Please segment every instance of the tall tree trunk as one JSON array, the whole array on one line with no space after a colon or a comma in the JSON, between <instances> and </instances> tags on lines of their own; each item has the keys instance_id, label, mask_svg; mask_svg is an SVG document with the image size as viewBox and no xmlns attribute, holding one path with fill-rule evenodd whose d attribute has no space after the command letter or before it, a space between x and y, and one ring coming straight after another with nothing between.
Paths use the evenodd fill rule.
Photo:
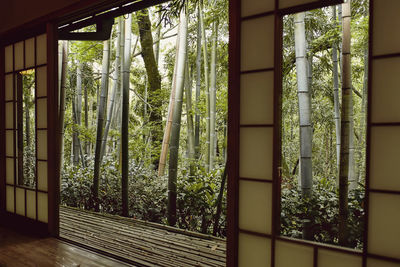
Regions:
<instances>
[{"instance_id":1,"label":"tall tree trunk","mask_svg":"<svg viewBox=\"0 0 400 267\"><path fill-rule=\"evenodd\" d=\"M204 71L206 99L206 150L205 165L206 171L210 171L210 153L211 149L210 144L210 100L209 83L208 74L209 76L208 65L208 53L206 36L205 32L204 17L203 4L203 0L199 0L200 12L200 22L202 34L202 44L204 63Z\"/></svg>"},{"instance_id":2,"label":"tall tree trunk","mask_svg":"<svg viewBox=\"0 0 400 267\"><path fill-rule=\"evenodd\" d=\"M128 18L125 22L125 47L123 65L123 80L122 103L122 113L121 136L121 143L122 171L122 210L123 216L129 216L129 198L128 200L129 171L129 109L130 73L130 67L131 63L130 59L131 53L131 18L132 18L130 14Z\"/></svg>"},{"instance_id":3,"label":"tall tree trunk","mask_svg":"<svg viewBox=\"0 0 400 267\"><path fill-rule=\"evenodd\" d=\"M213 23L213 33L212 48L211 57L210 80L210 90L209 95L210 103L210 142L209 169L212 170L214 169L214 162L216 154L216 92L217 78L216 80L217 72L217 56L218 34L218 18Z\"/></svg>"},{"instance_id":4,"label":"tall tree trunk","mask_svg":"<svg viewBox=\"0 0 400 267\"><path fill-rule=\"evenodd\" d=\"M110 40L108 40L103 42L103 55L102 64L101 87L100 100L97 109L97 132L96 136L95 157L94 166L93 189L93 195L95 203L95 210L99 212L99 192L100 170L100 158L102 139L104 123L105 111L107 102L108 90L108 83L110 55Z\"/></svg>"},{"instance_id":5,"label":"tall tree trunk","mask_svg":"<svg viewBox=\"0 0 400 267\"><path fill-rule=\"evenodd\" d=\"M140 42L142 50L141 54L145 65L148 81L148 96L149 104L153 107L149 117L149 121L151 125L151 134L152 138L151 142L154 148L158 148L161 144L162 140L162 117L161 113L162 101L159 95L161 88L161 79L155 58L153 47L153 39L152 35L150 18L147 8L137 12L137 20L140 38ZM153 149L154 153L152 156L155 169L159 164L159 156L158 149Z\"/></svg>"},{"instance_id":6,"label":"tall tree trunk","mask_svg":"<svg viewBox=\"0 0 400 267\"><path fill-rule=\"evenodd\" d=\"M74 166L78 166L79 162L79 145L78 136L77 117L77 111L76 98L75 96L72 100L72 107L73 125L73 131L72 135L73 139L73 162Z\"/></svg>"},{"instance_id":7,"label":"tall tree trunk","mask_svg":"<svg viewBox=\"0 0 400 267\"><path fill-rule=\"evenodd\" d=\"M179 49L177 69L176 88L176 93L175 106L173 116L173 121L171 135L170 153L169 162L168 192L168 224L172 226L176 224L176 201L177 193L176 189L179 149L180 126L182 109L182 99L184 86L185 64L187 56L187 19L185 9L182 9L180 14L179 45Z\"/></svg>"},{"instance_id":8,"label":"tall tree trunk","mask_svg":"<svg viewBox=\"0 0 400 267\"><path fill-rule=\"evenodd\" d=\"M340 114L339 91L339 82L338 67L338 63L337 46L335 42L333 42L332 47L332 51L333 73L333 84L334 106L334 115L336 134L336 157L337 169L337 173L339 172L340 160L340 145L341 147L340 136L341 133L340 128ZM335 26L336 24L336 6L332 6L333 22L334 20Z\"/></svg>"},{"instance_id":9,"label":"tall tree trunk","mask_svg":"<svg viewBox=\"0 0 400 267\"><path fill-rule=\"evenodd\" d=\"M109 108L104 131L102 144L100 156L100 163L101 163L104 156L106 150L107 144L108 133L110 128L111 123L114 112L116 93L118 89L119 83L120 74L119 70L120 66L120 47L121 37L120 26L121 25L117 26L116 47L116 56L114 64L114 68L112 89L111 92Z\"/></svg>"},{"instance_id":10,"label":"tall tree trunk","mask_svg":"<svg viewBox=\"0 0 400 267\"><path fill-rule=\"evenodd\" d=\"M367 106L367 101L368 79L368 48L366 48L364 52L364 79L363 83L362 102L360 123L360 127L358 154L359 159L358 162L357 174L355 175L358 177L358 181L362 180L362 176L364 175L365 169L365 160L363 160L363 150L365 147L365 142L364 138L366 129L365 128L366 122L366 118L365 114ZM357 186L356 184L354 188L358 187Z\"/></svg>"},{"instance_id":11,"label":"tall tree trunk","mask_svg":"<svg viewBox=\"0 0 400 267\"><path fill-rule=\"evenodd\" d=\"M191 82L188 62L186 62L185 71L185 92L186 100L187 122L187 138L188 148L189 170L189 174L190 176L194 176L195 172L195 153L194 130L193 119L192 112L193 114L192 107L192 87Z\"/></svg>"},{"instance_id":12,"label":"tall tree trunk","mask_svg":"<svg viewBox=\"0 0 400 267\"><path fill-rule=\"evenodd\" d=\"M85 128L88 129L89 125L89 112L88 107L89 105L88 100L89 102L88 95L88 88L87 83L84 87L84 104L85 102L84 107L84 120ZM86 140L84 146L84 151L87 156L89 153L89 151L90 141Z\"/></svg>"},{"instance_id":13,"label":"tall tree trunk","mask_svg":"<svg viewBox=\"0 0 400 267\"><path fill-rule=\"evenodd\" d=\"M221 183L219 192L216 203L217 209L214 218L214 220L213 235L216 236L218 232L219 228L219 224L220 216L222 208L222 201L224 193L225 185L227 176L227 172L226 163L223 171Z\"/></svg>"},{"instance_id":14,"label":"tall tree trunk","mask_svg":"<svg viewBox=\"0 0 400 267\"><path fill-rule=\"evenodd\" d=\"M59 104L58 119L59 123L60 141L60 170L63 165L64 159L64 127L65 105L65 97L66 85L66 81L68 66L68 41L63 41L62 44L62 67L60 80L60 89L59 98L60 96Z\"/></svg>"},{"instance_id":15,"label":"tall tree trunk","mask_svg":"<svg viewBox=\"0 0 400 267\"><path fill-rule=\"evenodd\" d=\"M348 227L347 223L348 217L348 181L349 169L349 147L351 131L352 117L352 97L351 74L351 65L350 50L351 42L350 23L351 19L350 0L346 0L348 1L342 5L343 16L342 14L342 27L343 31L342 48L342 58L343 62L342 67L342 95L341 118L341 140L340 159L339 182L339 244L343 246L348 246Z\"/></svg>"},{"instance_id":16,"label":"tall tree trunk","mask_svg":"<svg viewBox=\"0 0 400 267\"><path fill-rule=\"evenodd\" d=\"M312 192L312 139L311 116L311 97L310 95L307 77L307 68L308 62L306 56L306 40L304 20L305 13L299 13L295 15L295 39L296 61L298 91L299 109L300 133L300 176L302 195L305 198L311 197ZM311 223L308 221L304 223L303 232L303 238L310 240L312 238L312 234L308 226Z\"/></svg>"},{"instance_id":17,"label":"tall tree trunk","mask_svg":"<svg viewBox=\"0 0 400 267\"><path fill-rule=\"evenodd\" d=\"M159 164L158 171L158 175L160 176L164 175L169 146L170 142L170 138L174 111L176 91L177 71L178 62L179 48L180 36L179 27L178 32L178 36L176 42L175 62L174 69L172 84L171 89L170 99L168 109L167 120L163 138Z\"/></svg>"},{"instance_id":18,"label":"tall tree trunk","mask_svg":"<svg viewBox=\"0 0 400 267\"><path fill-rule=\"evenodd\" d=\"M162 6L160 5L157 9L158 16L157 17L157 25L154 39L157 41L154 45L154 48L155 60L158 67L159 60L159 56L161 37L161 25L162 27L161 20L162 19L161 14Z\"/></svg>"},{"instance_id":19,"label":"tall tree trunk","mask_svg":"<svg viewBox=\"0 0 400 267\"><path fill-rule=\"evenodd\" d=\"M197 32L197 46L196 67L196 95L195 102L196 100L195 111L195 147L196 159L199 159L200 155L200 114L199 107L200 101L201 79L201 59L202 53L201 49L202 41L201 25L200 20L200 9L198 6L198 11Z\"/></svg>"},{"instance_id":20,"label":"tall tree trunk","mask_svg":"<svg viewBox=\"0 0 400 267\"><path fill-rule=\"evenodd\" d=\"M82 63L78 61L77 68L77 79L76 106L76 117L77 133L77 149L78 149L82 164L84 164L84 160L83 153L81 145L81 141L79 137L81 124L82 110Z\"/></svg>"}]
</instances>

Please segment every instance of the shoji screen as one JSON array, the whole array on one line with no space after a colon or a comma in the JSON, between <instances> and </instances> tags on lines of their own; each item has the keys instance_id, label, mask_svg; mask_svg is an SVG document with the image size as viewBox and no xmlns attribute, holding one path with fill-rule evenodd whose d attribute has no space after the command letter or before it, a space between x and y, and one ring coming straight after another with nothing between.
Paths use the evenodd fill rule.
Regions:
<instances>
[{"instance_id":1,"label":"shoji screen","mask_svg":"<svg viewBox=\"0 0 400 267\"><path fill-rule=\"evenodd\" d=\"M324 1L294 0L231 0L230 7L230 91L229 98L230 162L228 204L229 221L228 238L228 266L290 266L305 267L318 266L322 267L339 266L357 267L400 266L400 177L396 168L400 162L400 88L400 32L394 29L400 28L400 0L372 0L373 18L372 58L370 78L370 91L369 158L370 186L367 190L367 202L368 228L366 229L367 245L363 252L298 240L280 237L276 223L279 216L279 199L280 193L278 188L280 148L279 133L280 115L279 105L281 90L281 23L283 15L340 3L340 0Z\"/></svg>"},{"instance_id":2,"label":"shoji screen","mask_svg":"<svg viewBox=\"0 0 400 267\"><path fill-rule=\"evenodd\" d=\"M371 17L370 68L370 88L369 111L370 115L369 134L370 138L369 159L369 188L368 229L367 250L368 254L367 267L373 267L400 266L400 174L397 167L400 162L400 90L399 86L400 80L400 34L398 30L400 26L400 1L396 0L370 0L372 12ZM392 259L392 263L381 261L385 258Z\"/></svg>"},{"instance_id":3,"label":"shoji screen","mask_svg":"<svg viewBox=\"0 0 400 267\"><path fill-rule=\"evenodd\" d=\"M6 203L2 205L8 215L6 219L12 222L27 222L34 224L41 225L41 229L47 229L47 225L49 221L49 199L48 194L49 190L48 175L49 172L48 165L49 158L48 153L48 142L49 138L48 125L48 90L49 86L48 81L49 66L48 61L48 38L47 34L42 34L27 39L10 44L4 45L4 80L3 87L5 91L2 98L5 112L4 133L2 137L5 144L3 160L4 159L5 172L1 172L5 175L1 180L5 185L4 187L5 195L2 199ZM18 128L18 118L23 114L19 111L18 100L18 95L22 96L22 86L18 86L18 77L27 72L34 73L34 78L32 87L34 98L33 102L35 109L34 119L35 137L33 141L35 148L35 161L32 163L34 167L34 186L24 186L18 182L18 171L21 167L18 158L21 154L18 150L18 132L22 130Z\"/></svg>"}]
</instances>

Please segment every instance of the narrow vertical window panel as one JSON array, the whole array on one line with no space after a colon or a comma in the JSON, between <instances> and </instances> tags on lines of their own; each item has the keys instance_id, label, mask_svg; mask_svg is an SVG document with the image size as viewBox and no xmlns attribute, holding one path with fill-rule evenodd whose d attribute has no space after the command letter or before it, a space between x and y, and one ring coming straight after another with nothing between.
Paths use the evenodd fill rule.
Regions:
<instances>
[{"instance_id":1,"label":"narrow vertical window panel","mask_svg":"<svg viewBox=\"0 0 400 267\"><path fill-rule=\"evenodd\" d=\"M40 221L46 223L48 222L48 197L47 193L43 193L39 192L38 195L38 214L37 214L39 222Z\"/></svg>"},{"instance_id":2,"label":"narrow vertical window panel","mask_svg":"<svg viewBox=\"0 0 400 267\"><path fill-rule=\"evenodd\" d=\"M15 66L15 70L19 70L24 69L24 52L23 41L22 41L15 44L14 45L14 54Z\"/></svg>"},{"instance_id":3,"label":"narrow vertical window panel","mask_svg":"<svg viewBox=\"0 0 400 267\"><path fill-rule=\"evenodd\" d=\"M14 184L14 159L12 158L6 158L6 183L9 184Z\"/></svg>"},{"instance_id":4,"label":"narrow vertical window panel","mask_svg":"<svg viewBox=\"0 0 400 267\"><path fill-rule=\"evenodd\" d=\"M5 105L5 123L5 127L8 129L13 129L14 127L13 122L14 118L13 113L14 103L12 102L7 102Z\"/></svg>"},{"instance_id":5,"label":"narrow vertical window panel","mask_svg":"<svg viewBox=\"0 0 400 267\"><path fill-rule=\"evenodd\" d=\"M35 50L34 52L35 46L34 38L30 38L25 41L25 67L28 68L33 67L35 64L35 59L34 61L35 54Z\"/></svg>"},{"instance_id":6,"label":"narrow vertical window panel","mask_svg":"<svg viewBox=\"0 0 400 267\"><path fill-rule=\"evenodd\" d=\"M259 69L270 68L274 67L274 15L243 21L241 27L241 70L244 71Z\"/></svg>"},{"instance_id":7,"label":"narrow vertical window panel","mask_svg":"<svg viewBox=\"0 0 400 267\"><path fill-rule=\"evenodd\" d=\"M254 73L241 75L240 104L240 124L273 124L273 102L274 74L273 70L268 72Z\"/></svg>"},{"instance_id":8,"label":"narrow vertical window panel","mask_svg":"<svg viewBox=\"0 0 400 267\"><path fill-rule=\"evenodd\" d=\"M392 30L400 28L400 18L399 14L400 10L400 1L396 0L386 0L384 1L374 1L373 12L374 19L373 28L373 36L372 34L373 42L373 55L380 55L385 54L396 53L400 52L400 32ZM374 71L376 70L374 67Z\"/></svg>"},{"instance_id":9,"label":"narrow vertical window panel","mask_svg":"<svg viewBox=\"0 0 400 267\"><path fill-rule=\"evenodd\" d=\"M14 213L14 187L12 186L6 186L6 209L9 213L10 212Z\"/></svg>"},{"instance_id":10,"label":"narrow vertical window panel","mask_svg":"<svg viewBox=\"0 0 400 267\"><path fill-rule=\"evenodd\" d=\"M268 183L264 183L249 181L245 181L241 180L239 184L239 228L245 230L261 233L267 234L271 234L272 216L272 184Z\"/></svg>"},{"instance_id":11,"label":"narrow vertical window panel","mask_svg":"<svg viewBox=\"0 0 400 267\"><path fill-rule=\"evenodd\" d=\"M47 96L47 67L41 67L36 69L36 75L37 75L36 79L37 84L36 93L36 97L40 97Z\"/></svg>"},{"instance_id":12,"label":"narrow vertical window panel","mask_svg":"<svg viewBox=\"0 0 400 267\"><path fill-rule=\"evenodd\" d=\"M400 218L400 211L399 207L400 199L400 195L385 194L377 193L370 193L369 202L369 214L368 237L368 252L374 254L396 258L400 259Z\"/></svg>"},{"instance_id":13,"label":"narrow vertical window panel","mask_svg":"<svg viewBox=\"0 0 400 267\"><path fill-rule=\"evenodd\" d=\"M37 130L37 155L38 159L43 160L47 160L47 130Z\"/></svg>"},{"instance_id":14,"label":"narrow vertical window panel","mask_svg":"<svg viewBox=\"0 0 400 267\"><path fill-rule=\"evenodd\" d=\"M16 188L16 214L20 215L25 216L25 189L21 188Z\"/></svg>"},{"instance_id":15,"label":"narrow vertical window panel","mask_svg":"<svg viewBox=\"0 0 400 267\"><path fill-rule=\"evenodd\" d=\"M9 72L13 71L13 45L10 45L5 47L5 72Z\"/></svg>"},{"instance_id":16,"label":"narrow vertical window panel","mask_svg":"<svg viewBox=\"0 0 400 267\"><path fill-rule=\"evenodd\" d=\"M400 174L397 167L400 166L400 127L390 126L392 127L372 127L371 132L371 143L370 166L370 188L374 189L391 190L400 190Z\"/></svg>"},{"instance_id":17,"label":"narrow vertical window panel","mask_svg":"<svg viewBox=\"0 0 400 267\"><path fill-rule=\"evenodd\" d=\"M47 128L47 100L45 99L37 99L37 107L36 105L37 113L37 127L40 128Z\"/></svg>"},{"instance_id":18,"label":"narrow vertical window panel","mask_svg":"<svg viewBox=\"0 0 400 267\"><path fill-rule=\"evenodd\" d=\"M238 258L238 266L241 267L259 267L257 266L267 267L271 266L271 240L267 238L241 233L239 233Z\"/></svg>"},{"instance_id":19,"label":"narrow vertical window panel","mask_svg":"<svg viewBox=\"0 0 400 267\"><path fill-rule=\"evenodd\" d=\"M242 128L240 131L240 156L239 173L241 177L250 178L260 179L265 180L272 180L273 137L273 129L269 127L263 128L250 128Z\"/></svg>"},{"instance_id":20,"label":"narrow vertical window panel","mask_svg":"<svg viewBox=\"0 0 400 267\"><path fill-rule=\"evenodd\" d=\"M297 267L308 267L313 266L313 248L309 246L302 245L281 241L276 241L275 256L276 262L275 266L278 267L296 266Z\"/></svg>"},{"instance_id":21,"label":"narrow vertical window panel","mask_svg":"<svg viewBox=\"0 0 400 267\"><path fill-rule=\"evenodd\" d=\"M13 83L13 74L9 74L5 76L5 101L13 100L13 90L14 92Z\"/></svg>"},{"instance_id":22,"label":"narrow vertical window panel","mask_svg":"<svg viewBox=\"0 0 400 267\"><path fill-rule=\"evenodd\" d=\"M320 0L279 0L279 8L281 9L291 7L297 6L305 4L314 3L312 2L317 2Z\"/></svg>"},{"instance_id":23,"label":"narrow vertical window panel","mask_svg":"<svg viewBox=\"0 0 400 267\"><path fill-rule=\"evenodd\" d=\"M398 75L398 71L400 68L400 58L389 58L385 59L373 60L372 87L372 91L373 97L371 103L372 106L371 111L371 116L372 122L400 122L400 106L398 103L398 99L400 99L400 89L398 85L400 84L400 75Z\"/></svg>"},{"instance_id":24,"label":"narrow vertical window panel","mask_svg":"<svg viewBox=\"0 0 400 267\"><path fill-rule=\"evenodd\" d=\"M354 255L346 253L343 253L335 251L323 249L319 249L318 252L318 266L331 267L338 267L336 266L345 267L361 267L362 265L362 256L360 255Z\"/></svg>"},{"instance_id":25,"label":"narrow vertical window panel","mask_svg":"<svg viewBox=\"0 0 400 267\"><path fill-rule=\"evenodd\" d=\"M241 0L241 16L244 17L263 13L271 11L273 11L275 7L275 2L270 0Z\"/></svg>"},{"instance_id":26,"label":"narrow vertical window panel","mask_svg":"<svg viewBox=\"0 0 400 267\"><path fill-rule=\"evenodd\" d=\"M14 157L14 130L6 130L6 156L13 157Z\"/></svg>"},{"instance_id":27,"label":"narrow vertical window panel","mask_svg":"<svg viewBox=\"0 0 400 267\"><path fill-rule=\"evenodd\" d=\"M396 263L385 261L372 258L368 258L367 263L367 267L399 267L400 265L399 263Z\"/></svg>"},{"instance_id":28,"label":"narrow vertical window panel","mask_svg":"<svg viewBox=\"0 0 400 267\"><path fill-rule=\"evenodd\" d=\"M36 195L35 191L27 190L26 195L26 201L27 217L32 219L36 219Z\"/></svg>"},{"instance_id":29,"label":"narrow vertical window panel","mask_svg":"<svg viewBox=\"0 0 400 267\"><path fill-rule=\"evenodd\" d=\"M47 162L38 161L37 163L38 173L38 189L40 190L47 191L48 189L48 175L47 170L48 172Z\"/></svg>"},{"instance_id":30,"label":"narrow vertical window panel","mask_svg":"<svg viewBox=\"0 0 400 267\"><path fill-rule=\"evenodd\" d=\"M37 36L36 39L36 50L37 60L36 64L39 65L48 63L47 62L47 38L46 34L42 34L44 35Z\"/></svg>"}]
</instances>

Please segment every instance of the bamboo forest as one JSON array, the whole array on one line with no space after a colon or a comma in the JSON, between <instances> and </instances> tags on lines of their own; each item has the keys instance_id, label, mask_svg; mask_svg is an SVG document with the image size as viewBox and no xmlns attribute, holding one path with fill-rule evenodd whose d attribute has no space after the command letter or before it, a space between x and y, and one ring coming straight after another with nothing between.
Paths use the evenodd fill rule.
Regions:
<instances>
[{"instance_id":1,"label":"bamboo forest","mask_svg":"<svg viewBox=\"0 0 400 267\"><path fill-rule=\"evenodd\" d=\"M109 41L59 41L59 78L61 117L63 131L61 169L61 205L133 218L168 225L225 238L227 219L227 169L228 51L229 43L228 0L177 0L115 18ZM344 4L283 17L281 129L281 170L280 233L285 236L362 249L364 216L363 205L365 177L368 44L368 0L352 0ZM29 109L31 96L26 94L24 107L26 119L24 123L26 145L31 142L34 127L28 117L36 111ZM24 74L24 86L29 87L30 76ZM36 152L27 149L26 162ZM94 25L78 30L82 32L93 31Z\"/></svg>"}]
</instances>

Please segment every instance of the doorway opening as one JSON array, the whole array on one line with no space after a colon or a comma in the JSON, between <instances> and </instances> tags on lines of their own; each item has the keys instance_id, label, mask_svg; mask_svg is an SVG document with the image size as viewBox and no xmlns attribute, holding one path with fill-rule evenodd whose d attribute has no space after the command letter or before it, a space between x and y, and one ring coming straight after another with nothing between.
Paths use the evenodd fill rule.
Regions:
<instances>
[{"instance_id":1,"label":"doorway opening","mask_svg":"<svg viewBox=\"0 0 400 267\"><path fill-rule=\"evenodd\" d=\"M145 265L160 264L164 266L201 263L213 266L225 266L226 206L226 163L228 55L228 0L219 0L203 3L198 1L188 2L183 6L177 1L125 14L113 19L110 35L104 40L92 40L102 35L94 25L85 26L62 35L66 40L59 40L59 74L60 104L63 111L63 128L61 176L60 237L136 263ZM109 22L102 21L104 27Z\"/></svg>"}]
</instances>

